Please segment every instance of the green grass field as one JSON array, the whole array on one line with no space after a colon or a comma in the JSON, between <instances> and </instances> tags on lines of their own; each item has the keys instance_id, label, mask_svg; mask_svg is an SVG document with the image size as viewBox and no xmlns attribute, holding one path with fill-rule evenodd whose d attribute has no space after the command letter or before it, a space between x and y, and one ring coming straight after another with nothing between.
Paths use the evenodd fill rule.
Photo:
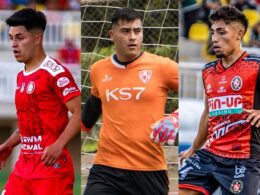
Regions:
<instances>
[{"instance_id":1,"label":"green grass field","mask_svg":"<svg viewBox=\"0 0 260 195\"><path fill-rule=\"evenodd\" d=\"M0 194L7 180L8 176L10 172L10 170L4 170L2 171L1 169L0 174ZM74 191L74 195L81 195L81 189L80 174L76 174L75 177Z\"/></svg>"}]
</instances>

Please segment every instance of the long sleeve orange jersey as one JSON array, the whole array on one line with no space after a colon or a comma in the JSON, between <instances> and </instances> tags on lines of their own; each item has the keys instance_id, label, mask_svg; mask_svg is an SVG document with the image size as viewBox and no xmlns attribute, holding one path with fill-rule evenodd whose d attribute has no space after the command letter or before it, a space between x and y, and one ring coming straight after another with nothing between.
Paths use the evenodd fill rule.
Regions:
<instances>
[{"instance_id":1,"label":"long sleeve orange jersey","mask_svg":"<svg viewBox=\"0 0 260 195\"><path fill-rule=\"evenodd\" d=\"M144 52L141 56L126 66L119 65L111 56L94 64L91 68L90 76L92 85L91 94L101 99L102 103L102 120L103 124L100 131L98 151L94 163L113 167L131 170L141 170L145 171L166 170L166 164L163 152L161 146L152 142L149 137L151 132L150 125L156 121L163 117L168 90L171 89L178 92L178 65L172 60Z\"/></svg>"}]
</instances>

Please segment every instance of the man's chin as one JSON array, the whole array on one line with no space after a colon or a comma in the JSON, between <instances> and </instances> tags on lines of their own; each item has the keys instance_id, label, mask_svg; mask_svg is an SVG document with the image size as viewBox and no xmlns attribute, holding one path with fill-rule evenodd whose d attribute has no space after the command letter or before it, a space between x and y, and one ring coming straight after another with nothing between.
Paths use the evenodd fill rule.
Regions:
<instances>
[{"instance_id":1,"label":"man's chin","mask_svg":"<svg viewBox=\"0 0 260 195\"><path fill-rule=\"evenodd\" d=\"M223 58L224 56L224 54L222 53L217 53L215 54L217 58Z\"/></svg>"}]
</instances>

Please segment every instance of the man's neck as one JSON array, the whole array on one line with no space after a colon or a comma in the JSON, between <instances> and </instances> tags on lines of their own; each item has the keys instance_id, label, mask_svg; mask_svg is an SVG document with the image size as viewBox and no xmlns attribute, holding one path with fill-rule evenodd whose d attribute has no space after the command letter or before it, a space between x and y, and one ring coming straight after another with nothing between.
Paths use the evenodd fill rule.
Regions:
<instances>
[{"instance_id":1,"label":"man's neck","mask_svg":"<svg viewBox=\"0 0 260 195\"><path fill-rule=\"evenodd\" d=\"M230 55L226 56L222 58L222 65L225 67L223 68L227 68L229 67L233 64L244 54L244 49L243 51L241 47L238 51L234 52Z\"/></svg>"},{"instance_id":2,"label":"man's neck","mask_svg":"<svg viewBox=\"0 0 260 195\"><path fill-rule=\"evenodd\" d=\"M31 72L39 67L42 63L46 57L46 55L44 51L41 52L37 53L35 53L35 54L31 59L26 62L25 63L25 72Z\"/></svg>"}]
</instances>

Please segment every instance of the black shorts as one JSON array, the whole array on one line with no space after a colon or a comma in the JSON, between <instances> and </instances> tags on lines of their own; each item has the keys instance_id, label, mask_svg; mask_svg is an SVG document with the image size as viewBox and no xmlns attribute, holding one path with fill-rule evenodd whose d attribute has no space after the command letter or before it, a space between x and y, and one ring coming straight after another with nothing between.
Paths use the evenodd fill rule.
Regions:
<instances>
[{"instance_id":1,"label":"black shorts","mask_svg":"<svg viewBox=\"0 0 260 195\"><path fill-rule=\"evenodd\" d=\"M136 171L120 169L110 167L101 165L93 165L90 171L87 184L83 195L168 195L169 188L168 187L168 179L166 170L158 171Z\"/></svg>"},{"instance_id":2,"label":"black shorts","mask_svg":"<svg viewBox=\"0 0 260 195\"><path fill-rule=\"evenodd\" d=\"M213 154L203 149L197 151L195 155L186 160L180 168L179 171L179 188L189 189L201 192L206 195L212 194L220 186L223 195L235 194L244 195L257 195L258 188L260 179L260 161L255 159L242 159L224 158Z\"/></svg>"}]
</instances>

